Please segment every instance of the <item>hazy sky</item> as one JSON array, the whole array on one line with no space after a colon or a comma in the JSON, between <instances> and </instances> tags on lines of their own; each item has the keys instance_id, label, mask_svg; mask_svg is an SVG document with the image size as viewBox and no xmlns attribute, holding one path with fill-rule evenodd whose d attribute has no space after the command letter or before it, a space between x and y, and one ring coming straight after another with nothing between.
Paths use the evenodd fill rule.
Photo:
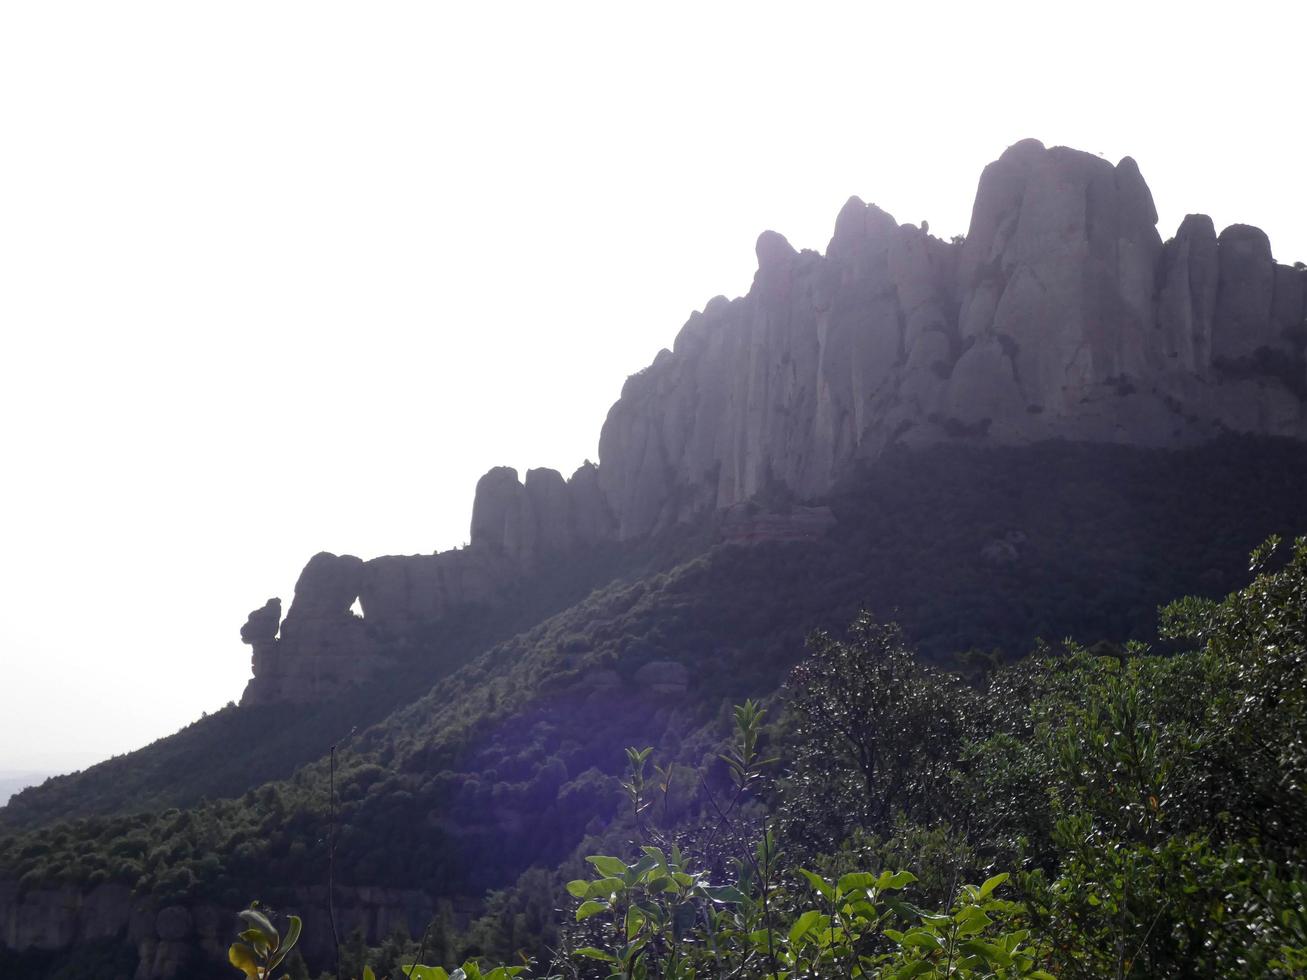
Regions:
<instances>
[{"instance_id":1,"label":"hazy sky","mask_svg":"<svg viewBox=\"0 0 1307 980\"><path fill-rule=\"evenodd\" d=\"M1189 210L1262 226L1282 262L1307 258L1307 205L1301 47L1305 4L796 4L188 3L151 3L12 2L0 5L0 547L0 769L70 769L140 746L241 695L250 660L237 635L246 613L274 594L287 600L303 562L318 549L369 556L446 549L466 540L475 479L492 465L573 467L596 455L599 427L625 376L643 367L709 297L748 289L756 234L773 227L798 247L825 248L838 208L853 193L944 237L964 232L981 167L1024 136L1138 161L1153 190L1166 238Z\"/></svg>"}]
</instances>

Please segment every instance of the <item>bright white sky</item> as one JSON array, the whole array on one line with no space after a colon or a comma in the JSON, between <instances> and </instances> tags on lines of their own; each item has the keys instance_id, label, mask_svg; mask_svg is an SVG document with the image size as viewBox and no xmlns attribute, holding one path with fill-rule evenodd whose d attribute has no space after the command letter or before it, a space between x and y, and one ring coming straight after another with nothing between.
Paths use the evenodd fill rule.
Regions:
<instances>
[{"instance_id":1,"label":"bright white sky","mask_svg":"<svg viewBox=\"0 0 1307 980\"><path fill-rule=\"evenodd\" d=\"M1302 63L1307 4L1240 4L772 4L183 2L16 2L0 5L0 546L0 769L64 770L137 747L239 697L250 668L237 632L247 612L275 594L287 601L303 561L320 549L368 556L447 549L466 540L474 482L491 465L574 467L596 453L599 427L625 376L641 368L712 295L748 289L757 233L774 227L799 247L825 248L839 206L853 193L946 237L964 231L981 167L1023 136L1137 160L1153 189L1166 238L1189 210L1265 228L1281 261L1307 259Z\"/></svg>"}]
</instances>

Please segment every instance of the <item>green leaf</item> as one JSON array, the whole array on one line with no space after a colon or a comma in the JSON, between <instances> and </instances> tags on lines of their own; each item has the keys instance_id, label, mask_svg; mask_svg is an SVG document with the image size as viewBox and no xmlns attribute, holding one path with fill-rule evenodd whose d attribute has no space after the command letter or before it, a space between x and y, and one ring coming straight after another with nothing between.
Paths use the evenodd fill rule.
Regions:
<instances>
[{"instance_id":1,"label":"green leaf","mask_svg":"<svg viewBox=\"0 0 1307 980\"><path fill-rule=\"evenodd\" d=\"M970 906L955 914L954 919L958 926L958 936L972 936L984 930L993 921L981 908Z\"/></svg>"},{"instance_id":2,"label":"green leaf","mask_svg":"<svg viewBox=\"0 0 1307 980\"><path fill-rule=\"evenodd\" d=\"M628 880L644 874L659 866L659 861L657 857L652 855L646 855L635 864L631 866L627 872L627 876Z\"/></svg>"},{"instance_id":3,"label":"green leaf","mask_svg":"<svg viewBox=\"0 0 1307 980\"><path fill-rule=\"evenodd\" d=\"M997 944L989 943L979 940L969 940L961 944L960 948L968 954L979 957L984 963L1007 967L1011 964L1012 958L1007 951Z\"/></svg>"},{"instance_id":4,"label":"green leaf","mask_svg":"<svg viewBox=\"0 0 1307 980\"><path fill-rule=\"evenodd\" d=\"M789 941L791 945L797 944L822 918L822 913L816 910L810 910L803 913L793 924L789 933Z\"/></svg>"},{"instance_id":5,"label":"green leaf","mask_svg":"<svg viewBox=\"0 0 1307 980\"><path fill-rule=\"evenodd\" d=\"M627 886L623 879L615 877L606 877L590 882L585 895L580 897L602 899L619 892L624 892Z\"/></svg>"},{"instance_id":6,"label":"green leaf","mask_svg":"<svg viewBox=\"0 0 1307 980\"><path fill-rule=\"evenodd\" d=\"M876 880L876 886L878 890L899 890L916 881L918 876L910 872L906 871L891 872L883 871Z\"/></svg>"},{"instance_id":7,"label":"green leaf","mask_svg":"<svg viewBox=\"0 0 1307 980\"><path fill-rule=\"evenodd\" d=\"M746 896L733 886L703 886L700 890L705 897L719 904L737 904L746 901Z\"/></svg>"},{"instance_id":8,"label":"green leaf","mask_svg":"<svg viewBox=\"0 0 1307 980\"><path fill-rule=\"evenodd\" d=\"M616 958L610 954L594 947L583 947L575 950L575 954L579 956L583 956L607 962L618 962Z\"/></svg>"},{"instance_id":9,"label":"green leaf","mask_svg":"<svg viewBox=\"0 0 1307 980\"><path fill-rule=\"evenodd\" d=\"M798 869L800 873L806 878L815 890L825 898L829 900L834 900L836 894L834 885L826 881L818 875L805 869Z\"/></svg>"},{"instance_id":10,"label":"green leaf","mask_svg":"<svg viewBox=\"0 0 1307 980\"><path fill-rule=\"evenodd\" d=\"M576 921L580 922L594 915L605 911L611 906L606 902L601 902L592 900L588 900L580 905L576 912Z\"/></svg>"},{"instance_id":11,"label":"green leaf","mask_svg":"<svg viewBox=\"0 0 1307 980\"><path fill-rule=\"evenodd\" d=\"M978 898L983 899L987 897L998 887L1008 880L1010 876L1009 873L1001 873L990 878L984 882L981 886L978 893Z\"/></svg>"},{"instance_id":12,"label":"green leaf","mask_svg":"<svg viewBox=\"0 0 1307 980\"><path fill-rule=\"evenodd\" d=\"M362 980L375 980L375 974L370 966L365 965L364 967Z\"/></svg>"},{"instance_id":13,"label":"green leaf","mask_svg":"<svg viewBox=\"0 0 1307 980\"><path fill-rule=\"evenodd\" d=\"M931 951L938 951L944 948L943 941L937 936L923 929L914 929L903 935L898 941L903 947L916 947Z\"/></svg>"},{"instance_id":14,"label":"green leaf","mask_svg":"<svg viewBox=\"0 0 1307 980\"><path fill-rule=\"evenodd\" d=\"M932 971L934 967L931 961L922 959L910 962L893 974L894 980L909 980Z\"/></svg>"},{"instance_id":15,"label":"green leaf","mask_svg":"<svg viewBox=\"0 0 1307 980\"><path fill-rule=\"evenodd\" d=\"M624 875L628 869L627 865L618 858L610 856L595 855L585 858L588 862L595 866L600 873L608 877L619 877Z\"/></svg>"},{"instance_id":16,"label":"green leaf","mask_svg":"<svg viewBox=\"0 0 1307 980\"><path fill-rule=\"evenodd\" d=\"M302 928L302 922L300 918L292 915L289 919L287 934L268 963L268 970L274 969L281 964L299 939Z\"/></svg>"},{"instance_id":17,"label":"green leaf","mask_svg":"<svg viewBox=\"0 0 1307 980\"><path fill-rule=\"evenodd\" d=\"M400 966L400 976L407 980L449 980L449 975L443 967L435 967L416 964Z\"/></svg>"},{"instance_id":18,"label":"green leaf","mask_svg":"<svg viewBox=\"0 0 1307 980\"><path fill-rule=\"evenodd\" d=\"M868 889L876 885L876 877L866 872L854 872L842 876L838 881L836 887L840 893L848 894L856 890L863 890Z\"/></svg>"},{"instance_id":19,"label":"green leaf","mask_svg":"<svg viewBox=\"0 0 1307 980\"><path fill-rule=\"evenodd\" d=\"M579 899L583 899L587 896L590 885L590 882L584 879L575 879L567 883L566 889L571 896Z\"/></svg>"},{"instance_id":20,"label":"green leaf","mask_svg":"<svg viewBox=\"0 0 1307 980\"><path fill-rule=\"evenodd\" d=\"M637 908L633 906L628 909L626 917L626 938L628 942L635 938L644 924L647 918L644 913Z\"/></svg>"}]
</instances>

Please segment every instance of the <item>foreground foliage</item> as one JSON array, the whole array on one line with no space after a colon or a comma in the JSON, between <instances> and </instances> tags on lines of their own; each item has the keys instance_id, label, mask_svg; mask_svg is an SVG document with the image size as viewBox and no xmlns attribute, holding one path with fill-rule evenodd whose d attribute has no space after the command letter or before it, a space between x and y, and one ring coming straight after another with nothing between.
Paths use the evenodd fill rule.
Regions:
<instances>
[{"instance_id":1,"label":"foreground foliage","mask_svg":"<svg viewBox=\"0 0 1307 980\"><path fill-rule=\"evenodd\" d=\"M1163 610L1164 635L1196 645L1190 652L1160 656L1141 646L1046 649L970 684L915 659L898 630L861 617L843 639L818 634L777 702L778 719L753 700L734 708L732 737L702 767L659 761L649 747L626 750L625 811L602 839L619 847L584 859L590 873L565 884L572 903L549 948L535 948L534 976L648 980L827 977L1061 977L1302 976L1307 967L1307 792L1307 539L1300 538L1286 557L1272 539L1252 559L1253 582L1220 602L1185 599Z\"/></svg>"},{"instance_id":2,"label":"foreground foliage","mask_svg":"<svg viewBox=\"0 0 1307 980\"><path fill-rule=\"evenodd\" d=\"M1185 601L1168 612L1160 639L1152 610L1160 599L1192 591L1216 596L1238 582L1238 561L1269 527L1300 525L1307 492L1300 444L1267 455L1241 444L1162 456L1064 445L986 455L920 454L885 466L833 504L841 524L827 540L714 550L664 572L614 579L581 602L477 656L478 640L458 644L472 662L375 726L390 707L327 706L283 738L272 715L226 752L221 786L196 761L248 719L236 708L197 726L190 746L160 746L146 784L120 766L34 794L2 818L37 829L0 838L0 875L26 890L119 883L162 904L240 906L252 894L318 923L334 816L339 893L376 884L474 900L490 889L483 916L470 922L442 906L422 957L418 938L342 935L342 977L424 961L452 971L470 958L563 973L612 965L566 955L584 943L563 892L591 854L638 864L644 847L680 848L686 874L749 894L738 872L769 830L779 853L776 884L793 907L767 902L774 929L789 932L810 885L799 868L836 883L847 874L913 873L895 900L939 916L958 902L964 885L1010 873L997 895L1023 909L1007 927L1050 973L1072 976L1286 973L1302 967L1303 774L1301 561L1260 555L1255 586L1221 602ZM741 791L720 742L734 721L728 705L747 696L769 699L754 748L774 759ZM68 956L0 954L0 976L55 977ZM641 669L669 659L690 669L688 688L671 696L640 685ZM241 759L252 752L250 786L274 774L295 773L232 798L161 812L156 803L237 791ZM621 745L650 746L637 809L618 771ZM848 623L870 595L878 606L845 636L817 632L797 673L791 673L811 627ZM879 957L918 924L897 913L869 935ZM1153 646L1050 643L1016 660L1033 635L1153 642ZM995 564L982 551L1017 528L1026 534L1017 560ZM138 808L155 812L51 823L56 814ZM300 763L339 739L333 811L328 762ZM322 943L300 942L315 971L323 968ZM86 948L72 975L99 976ZM310 975L293 953L283 965L298 980ZM941 655L971 647L984 651L963 661ZM903 631L879 624L893 614Z\"/></svg>"}]
</instances>

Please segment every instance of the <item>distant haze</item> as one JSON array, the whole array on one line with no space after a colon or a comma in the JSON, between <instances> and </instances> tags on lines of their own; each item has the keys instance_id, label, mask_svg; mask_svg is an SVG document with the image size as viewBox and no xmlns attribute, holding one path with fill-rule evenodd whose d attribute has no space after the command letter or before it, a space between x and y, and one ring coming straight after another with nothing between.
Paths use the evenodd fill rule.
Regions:
<instances>
[{"instance_id":1,"label":"distant haze","mask_svg":"<svg viewBox=\"0 0 1307 980\"><path fill-rule=\"evenodd\" d=\"M981 168L1024 136L1138 162L1156 200L1164 239L1191 210L1264 228L1280 261L1307 259L1301 57L1307 10L1297 5L1094 4L1093 11L1042 4L804 6L759 4L559 5L69 3L0 6L0 273L3 610L0 614L0 769L62 771L131 750L239 697L250 666L237 632L247 612L276 594L288 603L299 568L319 549L368 556L441 550L466 541L474 484L491 465L574 467L595 454L600 426L625 377L643 366L712 295L747 291L757 233L772 227L798 247L825 248L838 208L853 193L943 237L964 233Z\"/></svg>"}]
</instances>

